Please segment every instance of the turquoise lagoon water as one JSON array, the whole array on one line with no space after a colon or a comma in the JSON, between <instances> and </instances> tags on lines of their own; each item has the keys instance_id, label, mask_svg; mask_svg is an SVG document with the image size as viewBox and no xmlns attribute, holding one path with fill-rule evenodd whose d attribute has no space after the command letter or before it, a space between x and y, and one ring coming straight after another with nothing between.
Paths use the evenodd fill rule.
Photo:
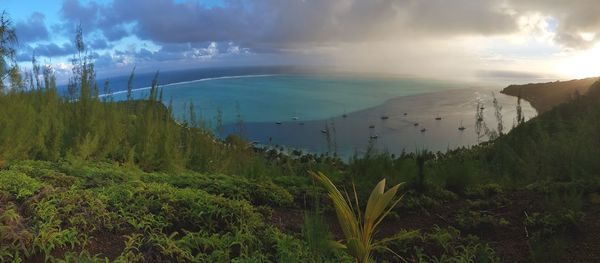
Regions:
<instances>
[{"instance_id":1,"label":"turquoise lagoon water","mask_svg":"<svg viewBox=\"0 0 600 263\"><path fill-rule=\"evenodd\" d=\"M325 119L379 105L392 98L459 88L463 88L464 84L430 80L391 78L375 78L343 76L297 75L250 75L241 76L210 78L186 82L162 85L165 103L172 102L175 113L178 118L185 118L184 114L189 111L189 102L193 103L197 115L202 117L206 122L213 122L218 109L222 111L224 124L235 123L239 112L245 122L264 122L285 121L295 117L304 120L314 120ZM135 97L142 98L148 95L148 88L136 89ZM115 99L120 100L125 99L125 93L122 91L114 94Z\"/></svg>"},{"instance_id":2,"label":"turquoise lagoon water","mask_svg":"<svg viewBox=\"0 0 600 263\"><path fill-rule=\"evenodd\" d=\"M496 129L498 123L492 106L493 92L502 108L504 133L512 128L516 113L516 98L499 94L500 85L477 84L410 78L392 78L338 75L329 75L261 74L263 75L222 76L191 81L162 85L165 104L171 103L177 118L186 120L191 102L195 112L209 127L215 127L217 111L221 111L224 129L218 133L223 137L233 133L239 133L238 114L243 121L242 134L246 139L263 145L300 149L308 152L319 153L334 151L344 157L363 152L370 144L376 148L394 153L425 148L438 151L476 144L484 139L479 138L475 132L475 110L478 103L484 104L486 124L492 129ZM522 104L527 119L538 113L524 100ZM134 97L141 98L148 96L149 88L139 88L134 91ZM125 99L125 91L120 91L111 95L117 100ZM327 128L334 130L329 133L329 142L322 131ZM458 126L465 126L465 130L459 131Z\"/></svg>"}]
</instances>

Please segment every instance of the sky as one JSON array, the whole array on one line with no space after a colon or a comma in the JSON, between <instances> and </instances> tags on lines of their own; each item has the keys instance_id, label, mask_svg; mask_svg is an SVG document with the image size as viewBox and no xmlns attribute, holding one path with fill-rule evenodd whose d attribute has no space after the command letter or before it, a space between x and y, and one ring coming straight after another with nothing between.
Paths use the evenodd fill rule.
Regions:
<instances>
[{"instance_id":1,"label":"sky","mask_svg":"<svg viewBox=\"0 0 600 263\"><path fill-rule=\"evenodd\" d=\"M330 69L339 71L467 79L489 78L558 79L582 78L600 75L600 4L593 0L110 0L0 0L0 9L7 12L14 24L19 39L17 59L25 68L34 53L42 63L53 65L60 80L67 78L74 49L73 41L77 26L81 25L88 51L93 58L99 75L111 76L128 74L135 65L137 72L163 71L194 68L263 65L292 65Z\"/></svg>"}]
</instances>

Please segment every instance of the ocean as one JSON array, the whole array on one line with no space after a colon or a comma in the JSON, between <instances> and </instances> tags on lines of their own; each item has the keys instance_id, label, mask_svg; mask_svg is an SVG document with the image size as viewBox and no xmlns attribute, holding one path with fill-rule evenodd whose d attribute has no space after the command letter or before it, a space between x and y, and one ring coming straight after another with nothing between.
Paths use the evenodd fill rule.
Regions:
<instances>
[{"instance_id":1,"label":"ocean","mask_svg":"<svg viewBox=\"0 0 600 263\"><path fill-rule=\"evenodd\" d=\"M196 116L223 138L230 134L240 134L248 140L264 146L274 146L314 153L334 152L345 158L364 151L370 145L379 150L397 154L422 149L438 151L473 145L486 139L479 138L475 131L475 115L478 102L484 107L484 119L488 128L497 130L498 122L492 102L494 95L502 108L501 113L505 133L512 128L515 119L517 99L499 93L503 84L484 84L405 77L375 76L348 74L321 74L304 72L291 68L255 68L211 69L162 73L159 77L164 103L173 105L175 117L181 120L187 119L191 102ZM134 86L134 98L148 97L149 90L148 85L153 75L147 74L135 79ZM525 101L521 101L525 118L531 118L538 113ZM122 88L108 95L115 100L124 100L127 92ZM126 87L126 77L111 80L111 86ZM221 121L217 121L217 115L221 115Z\"/></svg>"}]
</instances>

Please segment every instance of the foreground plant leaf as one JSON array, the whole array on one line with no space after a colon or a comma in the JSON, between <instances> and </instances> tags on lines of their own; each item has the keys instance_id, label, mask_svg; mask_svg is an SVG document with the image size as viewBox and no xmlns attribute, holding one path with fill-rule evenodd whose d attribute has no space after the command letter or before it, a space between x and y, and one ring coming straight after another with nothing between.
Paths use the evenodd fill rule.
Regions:
<instances>
[{"instance_id":1,"label":"foreground plant leaf","mask_svg":"<svg viewBox=\"0 0 600 263\"><path fill-rule=\"evenodd\" d=\"M340 226L344 234L346 241L346 245L340 244L337 248L345 248L347 252L355 258L357 262L362 263L371 261L371 254L374 248L379 247L389 251L396 255L398 255L382 245L383 242L372 240L377 226L400 201L401 197L393 201L401 184L395 185L387 191L385 191L386 180L384 179L377 184L370 195L364 214L361 216L359 204L355 188L353 187L356 207L352 207L352 203L348 195L344 196L327 176L320 172L315 173L311 171L309 174L322 184L327 191L329 196L333 203Z\"/></svg>"}]
</instances>

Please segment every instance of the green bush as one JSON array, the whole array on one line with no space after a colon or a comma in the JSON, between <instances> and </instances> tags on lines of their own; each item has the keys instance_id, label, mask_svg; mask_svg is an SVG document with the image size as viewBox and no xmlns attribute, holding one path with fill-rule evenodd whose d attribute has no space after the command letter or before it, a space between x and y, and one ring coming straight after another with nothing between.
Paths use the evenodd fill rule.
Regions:
<instances>
[{"instance_id":1,"label":"green bush","mask_svg":"<svg viewBox=\"0 0 600 263\"><path fill-rule=\"evenodd\" d=\"M565 210L555 213L549 213L545 214L541 213L535 213L527 217L524 223L535 238L542 238L565 233L575 234L578 230L578 226L582 219L583 213L571 210Z\"/></svg>"},{"instance_id":2,"label":"green bush","mask_svg":"<svg viewBox=\"0 0 600 263\"><path fill-rule=\"evenodd\" d=\"M146 174L142 176L142 180L148 182L155 182L166 183L179 188L186 188L199 189L215 195L220 195L232 199L244 199L256 205L289 206L293 201L293 198L289 192L266 179L258 180L252 180L241 177L222 175L209 175L197 173L191 173L174 174L173 175L154 173Z\"/></svg>"},{"instance_id":3,"label":"green bush","mask_svg":"<svg viewBox=\"0 0 600 263\"><path fill-rule=\"evenodd\" d=\"M444 228L435 226L428 231L403 231L398 234L406 237L391 242L390 248L398 253L408 262L500 262L493 249L487 244L480 241L477 237L470 235L465 237L461 236L460 231L452 227ZM391 260L393 262L398 260Z\"/></svg>"},{"instance_id":4,"label":"green bush","mask_svg":"<svg viewBox=\"0 0 600 263\"><path fill-rule=\"evenodd\" d=\"M503 191L502 186L496 183L492 183L488 184L482 184L466 188L465 193L466 196L470 198L482 198L480 199L490 198L498 195L503 193Z\"/></svg>"},{"instance_id":5,"label":"green bush","mask_svg":"<svg viewBox=\"0 0 600 263\"><path fill-rule=\"evenodd\" d=\"M201 229L210 233L219 232L234 231L242 227L254 228L262 224L261 218L254 210L252 206L245 201L239 200L232 200L219 196L212 195L204 191L196 189L179 189L167 184L150 183L138 185L124 184L115 185L98 190L101 198L107 201L109 211L114 211L120 218L121 222L126 222L134 228L147 231L156 230L160 231L170 229L174 230L183 229L190 231Z\"/></svg>"},{"instance_id":6,"label":"green bush","mask_svg":"<svg viewBox=\"0 0 600 263\"><path fill-rule=\"evenodd\" d=\"M499 218L491 213L476 211L461 211L456 215L455 219L459 227L464 230L474 231L475 230L488 230L500 227L504 227L510 224L507 220L503 218Z\"/></svg>"},{"instance_id":7,"label":"green bush","mask_svg":"<svg viewBox=\"0 0 600 263\"><path fill-rule=\"evenodd\" d=\"M42 188L44 184L35 179L32 178L21 172L14 171L10 170L0 171L0 189L8 192L12 195L19 200L23 200L32 196Z\"/></svg>"}]
</instances>

